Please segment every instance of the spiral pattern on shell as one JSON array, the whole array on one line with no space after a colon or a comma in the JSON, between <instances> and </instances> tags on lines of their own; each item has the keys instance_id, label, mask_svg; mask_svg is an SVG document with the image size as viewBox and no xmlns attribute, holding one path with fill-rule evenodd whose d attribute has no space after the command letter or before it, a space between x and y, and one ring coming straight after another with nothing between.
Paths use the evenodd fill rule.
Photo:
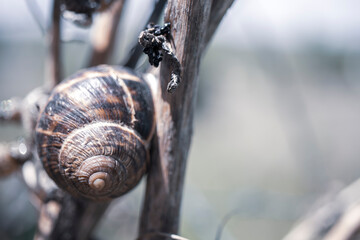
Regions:
<instances>
[{"instance_id":1,"label":"spiral pattern on shell","mask_svg":"<svg viewBox=\"0 0 360 240\"><path fill-rule=\"evenodd\" d=\"M148 146L154 131L154 108L150 90L144 80L130 69L103 65L83 70L70 77L55 88L39 118L36 129L36 138L39 156L48 175L62 188L76 197L83 197L99 201L111 199L119 196L132 189L146 172L149 159Z\"/></svg>"}]
</instances>

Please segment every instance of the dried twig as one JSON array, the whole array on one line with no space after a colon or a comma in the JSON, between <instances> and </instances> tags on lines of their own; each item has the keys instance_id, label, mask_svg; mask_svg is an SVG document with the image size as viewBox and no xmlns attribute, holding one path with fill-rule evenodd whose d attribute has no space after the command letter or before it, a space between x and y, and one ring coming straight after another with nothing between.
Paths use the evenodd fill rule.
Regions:
<instances>
[{"instance_id":1,"label":"dried twig","mask_svg":"<svg viewBox=\"0 0 360 240\"><path fill-rule=\"evenodd\" d=\"M125 3L125 0L118 0L113 3L109 9L101 14L97 20L94 27L94 32L91 43L92 47L90 56L90 60L88 66L94 66L107 63L109 56L113 49L117 30L122 12L123 7Z\"/></svg>"},{"instance_id":2,"label":"dried twig","mask_svg":"<svg viewBox=\"0 0 360 240\"><path fill-rule=\"evenodd\" d=\"M49 51L47 61L47 67L48 73L46 74L45 87L50 90L56 86L62 79L61 66L61 38L60 34L61 28L61 19L60 0L54 0L53 4L52 13L52 19L51 24L48 30L48 34Z\"/></svg>"},{"instance_id":3,"label":"dried twig","mask_svg":"<svg viewBox=\"0 0 360 240\"><path fill-rule=\"evenodd\" d=\"M38 228L35 239L40 240L40 239L67 240L85 240L90 239L96 225L107 208L109 203L94 203L73 198L68 194L61 191L56 191L52 198L49 193L50 199L45 201L42 205L38 222Z\"/></svg>"},{"instance_id":4,"label":"dried twig","mask_svg":"<svg viewBox=\"0 0 360 240\"><path fill-rule=\"evenodd\" d=\"M223 229L224 231L225 226L235 215L239 214L239 210L233 210L225 215L222 219L217 229L216 233L215 240L220 240L222 235Z\"/></svg>"},{"instance_id":5,"label":"dried twig","mask_svg":"<svg viewBox=\"0 0 360 240\"><path fill-rule=\"evenodd\" d=\"M183 72L182 76L183 82L178 88L175 93L171 95L167 93L167 86L172 69L166 56L160 69L160 82L158 86L155 81L151 81L154 93L157 123L157 137L153 142L152 163L148 176L146 194L140 224L140 235L144 235L148 232L156 231L170 233L177 233L179 224L179 213L181 204L182 192L187 156L191 141L194 110L197 88L197 84L200 61L206 40L212 34L206 35L204 29L207 29L210 20L212 26L217 25L209 19L211 11L211 3L204 0L173 0L168 2L165 16L165 22L171 22L172 32L176 49L175 53L182 66ZM219 2L217 6L221 7L229 1Z\"/></svg>"},{"instance_id":6,"label":"dried twig","mask_svg":"<svg viewBox=\"0 0 360 240\"><path fill-rule=\"evenodd\" d=\"M60 213L61 208L61 204L57 201L53 200L41 205L40 211L37 228L38 226L38 228L35 234L34 239L38 240L42 240L49 239L51 234L54 230L56 226L56 223Z\"/></svg>"},{"instance_id":7,"label":"dried twig","mask_svg":"<svg viewBox=\"0 0 360 240\"><path fill-rule=\"evenodd\" d=\"M326 235L328 239L335 239L331 236L339 236L340 234L343 236L348 235L350 236L355 233L360 221L357 216L352 224L348 225L344 223L352 216L352 210L355 213L359 213L358 203L360 202L360 179L347 187L336 195L331 197L317 209L313 210L290 231L284 238L284 240L301 240L305 239L308 240L323 239ZM339 239L349 239L347 238L336 238Z\"/></svg>"}]
</instances>

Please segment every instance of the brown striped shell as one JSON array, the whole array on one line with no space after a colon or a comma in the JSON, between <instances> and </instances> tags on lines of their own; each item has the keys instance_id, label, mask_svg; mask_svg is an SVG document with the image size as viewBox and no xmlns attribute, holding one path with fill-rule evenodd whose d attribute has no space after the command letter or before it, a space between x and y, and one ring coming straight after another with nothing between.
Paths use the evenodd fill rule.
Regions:
<instances>
[{"instance_id":1,"label":"brown striped shell","mask_svg":"<svg viewBox=\"0 0 360 240\"><path fill-rule=\"evenodd\" d=\"M149 161L148 148L154 129L154 108L150 90L144 80L129 69L103 65L81 71L70 77L55 88L39 118L36 129L36 138L39 156L48 175L62 188L76 197L83 197L95 200L106 200L120 196L134 187L145 173Z\"/></svg>"}]
</instances>

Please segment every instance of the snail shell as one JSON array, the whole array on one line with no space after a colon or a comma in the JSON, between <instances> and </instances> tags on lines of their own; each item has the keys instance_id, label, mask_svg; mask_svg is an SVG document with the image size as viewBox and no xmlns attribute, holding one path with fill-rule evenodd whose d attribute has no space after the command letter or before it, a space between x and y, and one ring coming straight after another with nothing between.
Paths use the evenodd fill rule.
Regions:
<instances>
[{"instance_id":1,"label":"snail shell","mask_svg":"<svg viewBox=\"0 0 360 240\"><path fill-rule=\"evenodd\" d=\"M70 77L55 88L39 118L36 129L36 138L39 156L48 175L62 188L76 197L83 197L99 201L112 199L125 193L134 187L145 173L149 162L148 146L153 134L155 125L154 114L154 106L150 90L144 80L129 69L103 65L81 71Z\"/></svg>"}]
</instances>

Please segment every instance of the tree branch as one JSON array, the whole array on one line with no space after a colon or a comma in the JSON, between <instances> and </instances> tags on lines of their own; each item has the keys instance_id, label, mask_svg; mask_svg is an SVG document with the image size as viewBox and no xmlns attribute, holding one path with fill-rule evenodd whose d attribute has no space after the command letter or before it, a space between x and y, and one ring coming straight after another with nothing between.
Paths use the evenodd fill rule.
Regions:
<instances>
[{"instance_id":1,"label":"tree branch","mask_svg":"<svg viewBox=\"0 0 360 240\"><path fill-rule=\"evenodd\" d=\"M109 56L113 49L117 30L125 1L126 0L118 0L113 2L113 3L107 11L102 13L97 20L94 27L94 32L91 43L92 44L91 55L90 60L88 66L94 66L107 63Z\"/></svg>"},{"instance_id":2,"label":"tree branch","mask_svg":"<svg viewBox=\"0 0 360 240\"><path fill-rule=\"evenodd\" d=\"M171 32L175 43L176 55L182 66L182 82L173 94L169 94L166 89L173 69L166 55L161 65L160 76L160 82L149 79L154 94L157 124L156 135L152 148L152 163L148 175L146 192L140 224L140 239L156 239L151 237L143 238L152 232L177 233L179 225L179 217L186 164L192 133L194 109L197 91L199 66L204 47L214 32L219 20L210 22L213 30L209 33L203 30L208 27L211 10L211 2L204 0L173 0L168 2L165 16L165 22L171 22ZM227 2L215 1L220 9L225 9Z\"/></svg>"},{"instance_id":3,"label":"tree branch","mask_svg":"<svg viewBox=\"0 0 360 240\"><path fill-rule=\"evenodd\" d=\"M96 225L107 208L109 204L107 203L97 203L75 199L66 193L61 192L54 198L44 202L41 207L39 220L38 221L38 228L34 239L40 240L44 239L63 240L85 240L90 239Z\"/></svg>"},{"instance_id":4,"label":"tree branch","mask_svg":"<svg viewBox=\"0 0 360 240\"><path fill-rule=\"evenodd\" d=\"M52 13L52 17L51 26L49 27L47 36L48 40L49 47L49 51L47 59L47 68L49 72L46 74L45 87L49 90L53 89L62 79L61 72L61 39L60 35L61 27L61 19L60 0L54 0L53 4Z\"/></svg>"},{"instance_id":5,"label":"tree branch","mask_svg":"<svg viewBox=\"0 0 360 240\"><path fill-rule=\"evenodd\" d=\"M352 219L354 222L350 224L346 221L352 216L352 210L355 213L359 213L360 189L360 179L359 179L334 196L328 197L325 203L321 204L321 207L317 207L317 209L313 210L290 231L284 238L284 240L290 240L305 239L309 240L322 239L342 239L349 239L347 238L333 238L336 236L350 236L355 233L360 224L360 220L358 216Z\"/></svg>"}]
</instances>

